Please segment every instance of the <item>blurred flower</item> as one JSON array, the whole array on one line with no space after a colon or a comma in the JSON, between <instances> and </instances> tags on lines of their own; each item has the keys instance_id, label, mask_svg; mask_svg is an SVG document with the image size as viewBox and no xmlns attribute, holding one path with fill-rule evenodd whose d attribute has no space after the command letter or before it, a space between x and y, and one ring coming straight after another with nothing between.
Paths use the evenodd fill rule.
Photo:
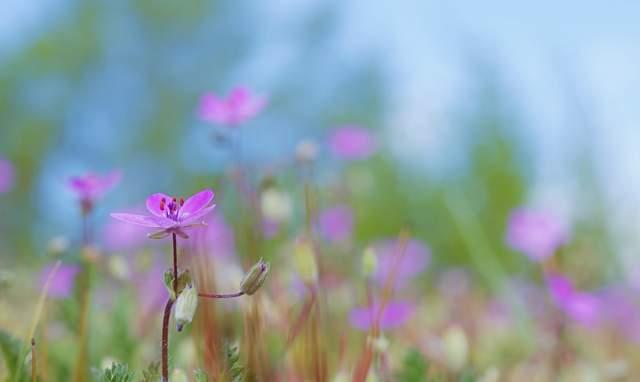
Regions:
<instances>
[{"instance_id":1,"label":"blurred flower","mask_svg":"<svg viewBox=\"0 0 640 382\"><path fill-rule=\"evenodd\" d=\"M443 334L442 339L442 347L444 354L444 359L448 367L456 371L460 371L465 365L467 361L469 350L468 340L466 334L462 328L456 325L454 325L447 328Z\"/></svg>"},{"instance_id":2,"label":"blurred flower","mask_svg":"<svg viewBox=\"0 0 640 382\"><path fill-rule=\"evenodd\" d=\"M205 225L202 219L215 208L215 204L209 205L213 200L215 194L210 190L203 190L190 197L186 201L182 198L178 199L161 193L154 194L147 198L146 204L147 208L153 216L142 215L126 213L112 213L111 216L116 219L133 224L146 227L160 229L160 231L147 235L151 238L158 239L163 238L170 234L175 234L183 238L189 238L184 230L197 226Z\"/></svg>"},{"instance_id":3,"label":"blurred flower","mask_svg":"<svg viewBox=\"0 0 640 382\"><path fill-rule=\"evenodd\" d=\"M280 229L280 225L278 222L268 219L264 218L262 222L262 232L265 238L271 238L275 237L278 233Z\"/></svg>"},{"instance_id":4,"label":"blurred flower","mask_svg":"<svg viewBox=\"0 0 640 382\"><path fill-rule=\"evenodd\" d=\"M307 239L301 238L296 242L294 250L294 264L300 277L305 284L315 284L318 279L318 272L314 249L313 249L312 245Z\"/></svg>"},{"instance_id":5,"label":"blurred flower","mask_svg":"<svg viewBox=\"0 0 640 382\"><path fill-rule=\"evenodd\" d=\"M350 207L343 205L339 205L323 210L318 219L318 224L321 235L327 240L331 242L340 242L346 240L351 236L353 228L353 213Z\"/></svg>"},{"instance_id":6,"label":"blurred flower","mask_svg":"<svg viewBox=\"0 0 640 382\"><path fill-rule=\"evenodd\" d=\"M413 239L408 241L403 255L399 253L399 244L397 239L389 239L374 245L374 249L377 255L378 261L377 271L375 275L375 279L380 285L384 285L392 270L395 268L395 287L403 287L407 285L411 279L423 272L427 267L430 261L430 251L421 241ZM397 261L401 258L400 262Z\"/></svg>"},{"instance_id":7,"label":"blurred flower","mask_svg":"<svg viewBox=\"0 0 640 382\"><path fill-rule=\"evenodd\" d=\"M119 251L128 252L137 250L144 245L146 237L147 230L143 227L126 223L120 220L110 219L106 223L102 232L102 241L106 250L114 252ZM129 212L138 212L138 209L132 210Z\"/></svg>"},{"instance_id":8,"label":"blurred flower","mask_svg":"<svg viewBox=\"0 0 640 382\"><path fill-rule=\"evenodd\" d=\"M59 299L69 297L73 291L75 279L80 270L79 266L71 264L61 264L53 275L49 284L48 293L48 297ZM41 288L44 286L52 271L54 271L54 265L48 265L40 272L39 284Z\"/></svg>"},{"instance_id":9,"label":"blurred flower","mask_svg":"<svg viewBox=\"0 0 640 382\"><path fill-rule=\"evenodd\" d=\"M133 277L133 282L137 296L139 312L138 316L143 323L149 316L161 311L164 304L169 297L169 293L164 286L164 276L165 268L161 261L157 260L149 269L144 272L138 272Z\"/></svg>"},{"instance_id":10,"label":"blurred flower","mask_svg":"<svg viewBox=\"0 0 640 382\"><path fill-rule=\"evenodd\" d=\"M586 326L592 326L596 324L602 319L603 307L601 299L595 294L575 290L571 281L562 275L555 273L546 276L546 281L552 300L556 306L568 316L575 321Z\"/></svg>"},{"instance_id":11,"label":"blurred flower","mask_svg":"<svg viewBox=\"0 0 640 382\"><path fill-rule=\"evenodd\" d=\"M378 316L380 317L379 328L384 330L396 328L408 321L415 311L415 307L412 303L397 301L390 301L384 308L383 312L380 314L380 305L375 303L368 307L352 309L349 315L349 323L355 328L366 331L370 329Z\"/></svg>"},{"instance_id":12,"label":"blurred flower","mask_svg":"<svg viewBox=\"0 0 640 382\"><path fill-rule=\"evenodd\" d=\"M107 267L111 275L116 279L122 281L127 281L131 277L130 266L126 259L124 257L117 255L110 255L107 262Z\"/></svg>"},{"instance_id":13,"label":"blurred flower","mask_svg":"<svg viewBox=\"0 0 640 382\"><path fill-rule=\"evenodd\" d=\"M67 251L69 247L69 241L66 237L62 236L56 236L49 240L47 244L47 249L50 255L58 255Z\"/></svg>"},{"instance_id":14,"label":"blurred flower","mask_svg":"<svg viewBox=\"0 0 640 382\"><path fill-rule=\"evenodd\" d=\"M471 286L470 276L466 270L462 268L450 268L445 270L438 276L437 287L441 296L454 300L455 300L467 294Z\"/></svg>"},{"instance_id":15,"label":"blurred flower","mask_svg":"<svg viewBox=\"0 0 640 382\"><path fill-rule=\"evenodd\" d=\"M244 87L236 87L230 92L226 98L220 97L212 93L205 93L201 98L199 114L201 119L205 121L228 126L235 126L251 119L261 112L266 104L266 98L255 95L250 89Z\"/></svg>"},{"instance_id":16,"label":"blurred flower","mask_svg":"<svg viewBox=\"0 0 640 382\"><path fill-rule=\"evenodd\" d=\"M366 159L376 152L376 142L374 137L368 129L356 126L344 126L333 131L329 138L329 147L332 153L338 157L348 160L361 160Z\"/></svg>"},{"instance_id":17,"label":"blurred flower","mask_svg":"<svg viewBox=\"0 0 640 382\"><path fill-rule=\"evenodd\" d=\"M13 187L15 179L13 165L8 160L0 158L0 193L4 193L10 191Z\"/></svg>"},{"instance_id":18,"label":"blurred flower","mask_svg":"<svg viewBox=\"0 0 640 382\"><path fill-rule=\"evenodd\" d=\"M105 194L108 190L117 185L121 178L121 173L118 171L113 171L103 176L92 173L88 173L83 176L70 177L68 184L73 193L79 198L83 212L86 213L90 212L93 207L93 204Z\"/></svg>"},{"instance_id":19,"label":"blurred flower","mask_svg":"<svg viewBox=\"0 0 640 382\"><path fill-rule=\"evenodd\" d=\"M226 221L224 217L221 213L214 212L205 220L206 226L198 230L194 235L194 244L200 246L207 255L216 258L232 258L235 253L235 238L233 229Z\"/></svg>"},{"instance_id":20,"label":"blurred flower","mask_svg":"<svg viewBox=\"0 0 640 382\"><path fill-rule=\"evenodd\" d=\"M376 272L378 266L378 262L375 251L371 247L367 247L363 253L362 262L362 272L365 277L369 277Z\"/></svg>"},{"instance_id":21,"label":"blurred flower","mask_svg":"<svg viewBox=\"0 0 640 382\"><path fill-rule=\"evenodd\" d=\"M301 162L310 162L315 160L317 156L318 150L317 144L313 141L309 140L301 140L296 147L296 159Z\"/></svg>"},{"instance_id":22,"label":"blurred flower","mask_svg":"<svg viewBox=\"0 0 640 382\"><path fill-rule=\"evenodd\" d=\"M261 207L264 217L268 220L273 222L280 223L288 221L292 215L293 209L292 203L288 194L273 188L268 188L261 193Z\"/></svg>"},{"instance_id":23,"label":"blurred flower","mask_svg":"<svg viewBox=\"0 0 640 382\"><path fill-rule=\"evenodd\" d=\"M514 250L522 252L533 261L542 261L554 254L557 249L568 241L569 235L565 226L558 218L547 212L538 211L522 208L516 208L511 214L508 223L506 238L506 244Z\"/></svg>"}]
</instances>

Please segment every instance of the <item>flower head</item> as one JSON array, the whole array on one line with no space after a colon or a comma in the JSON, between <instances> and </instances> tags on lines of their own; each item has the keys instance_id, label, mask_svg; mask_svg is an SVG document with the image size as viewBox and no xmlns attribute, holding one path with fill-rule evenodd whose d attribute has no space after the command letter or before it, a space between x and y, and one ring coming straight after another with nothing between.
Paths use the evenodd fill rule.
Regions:
<instances>
[{"instance_id":1,"label":"flower head","mask_svg":"<svg viewBox=\"0 0 640 382\"><path fill-rule=\"evenodd\" d=\"M368 129L356 126L344 126L333 131L329 138L329 148L334 155L343 159L350 160L361 160L366 159L375 153L376 149L376 142L374 137Z\"/></svg>"},{"instance_id":2,"label":"flower head","mask_svg":"<svg viewBox=\"0 0 640 382\"><path fill-rule=\"evenodd\" d=\"M83 212L86 213L90 212L95 202L103 196L106 192L117 184L121 178L121 173L118 171L113 171L105 175L100 175L92 173L88 173L83 176L70 177L68 184L71 190L80 200Z\"/></svg>"},{"instance_id":3,"label":"flower head","mask_svg":"<svg viewBox=\"0 0 640 382\"><path fill-rule=\"evenodd\" d=\"M596 324L601 320L603 304L601 298L593 293L576 290L572 282L562 275L556 273L547 275L546 281L552 300L556 306L568 316L575 321L586 326L592 326Z\"/></svg>"},{"instance_id":4,"label":"flower head","mask_svg":"<svg viewBox=\"0 0 640 382\"><path fill-rule=\"evenodd\" d=\"M160 229L158 231L148 235L151 238L157 239L166 237L170 234L175 234L183 238L189 238L185 231L192 227L205 225L202 219L215 208L215 204L209 204L214 200L214 195L213 191L207 189L197 193L186 200L182 198L172 197L162 193L153 194L147 198L146 205L152 216L126 213L112 213L111 216L116 219L133 224L150 228Z\"/></svg>"},{"instance_id":5,"label":"flower head","mask_svg":"<svg viewBox=\"0 0 640 382\"><path fill-rule=\"evenodd\" d=\"M349 315L349 323L355 328L362 330L369 330L373 325L376 319L379 317L379 328L384 330L398 327L404 324L413 314L415 310L415 306L409 302L397 301L392 301L386 304L382 312L380 312L380 304L376 302L370 306L361 308L356 308L351 311Z\"/></svg>"},{"instance_id":6,"label":"flower head","mask_svg":"<svg viewBox=\"0 0 640 382\"><path fill-rule=\"evenodd\" d=\"M80 272L80 268L76 265L68 264L61 264L51 279L48 289L48 296L57 299L61 299L69 297L73 291L76 276ZM48 265L41 271L39 281L40 287L44 286L49 276L54 270L55 265Z\"/></svg>"},{"instance_id":7,"label":"flower head","mask_svg":"<svg viewBox=\"0 0 640 382\"><path fill-rule=\"evenodd\" d=\"M9 191L12 189L14 182L14 169L11 163L7 160L0 158L0 193L4 193Z\"/></svg>"},{"instance_id":8,"label":"flower head","mask_svg":"<svg viewBox=\"0 0 640 382\"><path fill-rule=\"evenodd\" d=\"M319 230L322 236L327 240L331 242L341 242L349 238L353 230L353 212L347 205L338 205L322 211L318 219Z\"/></svg>"},{"instance_id":9,"label":"flower head","mask_svg":"<svg viewBox=\"0 0 640 382\"><path fill-rule=\"evenodd\" d=\"M533 261L542 261L551 256L561 246L567 242L569 236L566 227L560 220L550 213L521 208L518 208L512 212L508 222L506 237L506 241L508 246L515 250L523 253Z\"/></svg>"},{"instance_id":10,"label":"flower head","mask_svg":"<svg viewBox=\"0 0 640 382\"><path fill-rule=\"evenodd\" d=\"M394 239L390 239L379 243L374 246L374 250L378 256L378 264L376 273L374 277L378 284L383 285L390 276L393 269L395 269L395 287L405 287L410 280L424 271L427 267L430 261L430 251L420 240L408 240L403 254L398 253L400 250L398 240Z\"/></svg>"},{"instance_id":11,"label":"flower head","mask_svg":"<svg viewBox=\"0 0 640 382\"><path fill-rule=\"evenodd\" d=\"M236 126L253 118L260 113L266 104L266 98L255 95L251 90L245 87L236 87L230 92L226 98L218 96L212 93L205 93L201 98L199 114L202 119L208 122L229 126Z\"/></svg>"}]
</instances>

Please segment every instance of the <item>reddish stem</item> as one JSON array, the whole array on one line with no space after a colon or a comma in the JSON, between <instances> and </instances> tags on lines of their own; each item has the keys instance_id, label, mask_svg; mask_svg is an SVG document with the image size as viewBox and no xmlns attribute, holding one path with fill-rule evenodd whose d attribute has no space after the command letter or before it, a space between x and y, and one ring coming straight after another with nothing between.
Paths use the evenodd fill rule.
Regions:
<instances>
[{"instance_id":1,"label":"reddish stem","mask_svg":"<svg viewBox=\"0 0 640 382\"><path fill-rule=\"evenodd\" d=\"M164 311L162 329L161 355L162 369L162 382L168 382L168 331L171 309L173 304L173 300L168 299Z\"/></svg>"},{"instance_id":2,"label":"reddish stem","mask_svg":"<svg viewBox=\"0 0 640 382\"><path fill-rule=\"evenodd\" d=\"M245 293L240 291L240 292L225 294L204 293L198 293L198 296L201 297L207 298L218 299L233 298L242 296Z\"/></svg>"}]
</instances>

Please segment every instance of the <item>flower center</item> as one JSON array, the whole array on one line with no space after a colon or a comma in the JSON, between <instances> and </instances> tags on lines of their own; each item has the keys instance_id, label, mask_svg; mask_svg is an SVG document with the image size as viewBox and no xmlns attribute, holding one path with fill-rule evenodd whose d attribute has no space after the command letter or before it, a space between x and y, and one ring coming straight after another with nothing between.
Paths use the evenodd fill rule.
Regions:
<instances>
[{"instance_id":1,"label":"flower center","mask_svg":"<svg viewBox=\"0 0 640 382\"><path fill-rule=\"evenodd\" d=\"M179 200L175 197L171 198L168 202L164 197L160 200L159 209L164 212L166 217L177 222L180 209L184 204L184 198L180 197Z\"/></svg>"}]
</instances>

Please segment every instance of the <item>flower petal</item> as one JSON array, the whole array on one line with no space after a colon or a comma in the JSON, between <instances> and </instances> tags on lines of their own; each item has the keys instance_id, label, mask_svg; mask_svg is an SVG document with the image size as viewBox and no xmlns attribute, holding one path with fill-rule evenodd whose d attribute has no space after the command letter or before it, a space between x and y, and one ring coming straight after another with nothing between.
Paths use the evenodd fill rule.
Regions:
<instances>
[{"instance_id":1,"label":"flower petal","mask_svg":"<svg viewBox=\"0 0 640 382\"><path fill-rule=\"evenodd\" d=\"M195 194L187 199L184 204L180 209L179 216L179 220L185 219L198 212L208 205L212 201L214 197L214 191L206 189Z\"/></svg>"},{"instance_id":2,"label":"flower petal","mask_svg":"<svg viewBox=\"0 0 640 382\"><path fill-rule=\"evenodd\" d=\"M189 215L183 218L180 223L181 226L184 227L188 225L192 225L195 221L202 218L214 210L216 206L215 204L200 210L197 212L191 215Z\"/></svg>"},{"instance_id":3,"label":"flower petal","mask_svg":"<svg viewBox=\"0 0 640 382\"><path fill-rule=\"evenodd\" d=\"M129 223L147 227L158 228L165 228L168 223L162 221L156 217L135 214L123 213L112 213L110 217Z\"/></svg>"},{"instance_id":4,"label":"flower petal","mask_svg":"<svg viewBox=\"0 0 640 382\"><path fill-rule=\"evenodd\" d=\"M164 198L167 204L171 201L171 197L165 194L161 193L155 193L147 198L146 203L147 208L153 215L164 218L166 216L165 211L160 209L161 200Z\"/></svg>"}]
</instances>

